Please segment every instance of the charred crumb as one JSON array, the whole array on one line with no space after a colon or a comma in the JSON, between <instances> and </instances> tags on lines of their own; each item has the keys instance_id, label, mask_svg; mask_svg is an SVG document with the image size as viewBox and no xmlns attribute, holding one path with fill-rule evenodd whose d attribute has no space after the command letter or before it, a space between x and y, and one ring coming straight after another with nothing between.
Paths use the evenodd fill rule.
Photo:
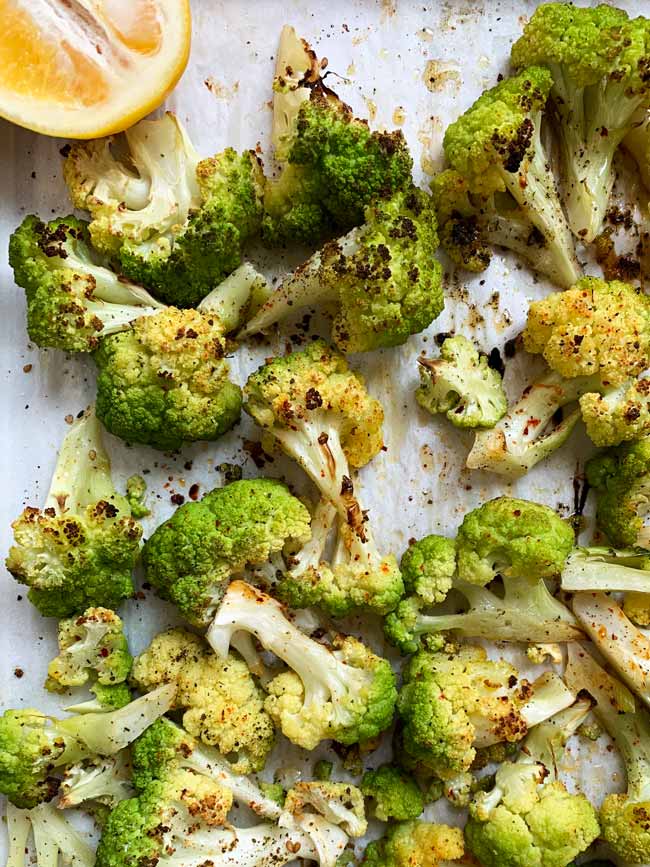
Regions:
<instances>
[{"instance_id":1,"label":"charred crumb","mask_svg":"<svg viewBox=\"0 0 650 867\"><path fill-rule=\"evenodd\" d=\"M266 463L273 463L274 458L265 451L261 442L260 441L244 440L243 445L244 450L254 462L256 468L260 469L264 467Z\"/></svg>"},{"instance_id":2,"label":"charred crumb","mask_svg":"<svg viewBox=\"0 0 650 867\"><path fill-rule=\"evenodd\" d=\"M453 332L440 332L433 337L435 341L438 346L442 346L445 340L453 336Z\"/></svg>"},{"instance_id":3,"label":"charred crumb","mask_svg":"<svg viewBox=\"0 0 650 867\"><path fill-rule=\"evenodd\" d=\"M488 356L487 357L489 367L497 372L503 377L505 373L505 365L498 347L493 347Z\"/></svg>"}]
</instances>

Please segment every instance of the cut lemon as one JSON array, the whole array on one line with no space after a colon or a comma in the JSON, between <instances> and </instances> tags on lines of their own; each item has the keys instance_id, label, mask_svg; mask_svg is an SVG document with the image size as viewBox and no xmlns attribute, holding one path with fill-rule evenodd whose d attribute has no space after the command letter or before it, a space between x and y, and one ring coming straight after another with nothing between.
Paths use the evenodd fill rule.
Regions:
<instances>
[{"instance_id":1,"label":"cut lemon","mask_svg":"<svg viewBox=\"0 0 650 867\"><path fill-rule=\"evenodd\" d=\"M20 125L42 133L72 138L92 138L123 130L157 107L178 81L186 65L189 54L191 26L189 0L0 0L0 18L3 34L0 40L0 115Z\"/></svg>"}]
</instances>

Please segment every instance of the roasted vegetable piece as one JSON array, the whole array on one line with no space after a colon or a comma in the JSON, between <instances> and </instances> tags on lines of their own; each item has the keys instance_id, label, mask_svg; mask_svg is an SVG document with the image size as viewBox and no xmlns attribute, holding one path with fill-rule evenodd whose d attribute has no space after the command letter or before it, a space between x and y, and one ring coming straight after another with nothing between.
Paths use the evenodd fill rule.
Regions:
<instances>
[{"instance_id":1,"label":"roasted vegetable piece","mask_svg":"<svg viewBox=\"0 0 650 867\"><path fill-rule=\"evenodd\" d=\"M13 522L14 542L6 561L7 568L18 581L29 585L29 599L43 615L62 618L81 613L88 607L102 606L112 609L133 593L132 571L138 556L142 528L132 517L127 499L116 493L111 477L109 460L102 443L100 426L93 409L89 409L73 425L63 440L45 507L41 510L30 506Z\"/></svg>"}]
</instances>

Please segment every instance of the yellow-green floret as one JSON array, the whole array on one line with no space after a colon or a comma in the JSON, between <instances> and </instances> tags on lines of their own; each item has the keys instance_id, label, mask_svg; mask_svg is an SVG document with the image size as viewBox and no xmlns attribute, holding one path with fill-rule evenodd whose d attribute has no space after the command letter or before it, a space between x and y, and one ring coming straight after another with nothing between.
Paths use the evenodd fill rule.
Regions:
<instances>
[{"instance_id":1,"label":"yellow-green floret","mask_svg":"<svg viewBox=\"0 0 650 867\"><path fill-rule=\"evenodd\" d=\"M88 412L75 422L62 443L48 498L43 509L27 507L13 523L14 541L6 561L7 568L17 580L30 586L29 599L43 615L61 618L81 613L89 607L100 606L113 609L133 593L132 571L138 557L142 528L132 517L127 500L116 493L111 479L109 459L102 445L100 425L93 412Z\"/></svg>"},{"instance_id":2,"label":"yellow-green floret","mask_svg":"<svg viewBox=\"0 0 650 867\"><path fill-rule=\"evenodd\" d=\"M615 446L638 439L650 433L650 379L644 378L634 381L629 381L618 387L603 388L603 395L590 390L579 399L580 410L588 435L595 445L604 447Z\"/></svg>"},{"instance_id":3,"label":"yellow-green floret","mask_svg":"<svg viewBox=\"0 0 650 867\"><path fill-rule=\"evenodd\" d=\"M422 812L424 808L424 796L416 781L399 768L393 765L383 765L376 769L365 773L361 782L361 790L364 796L371 800L375 817L381 821L386 822L390 820L401 821L416 819Z\"/></svg>"},{"instance_id":4,"label":"yellow-green floret","mask_svg":"<svg viewBox=\"0 0 650 867\"><path fill-rule=\"evenodd\" d=\"M55 348L72 352L89 352L97 347L101 337L122 329L139 316L150 315L162 306L142 288L130 283L109 268L107 260L91 248L87 223L71 215L45 223L33 214L26 217L9 239L9 261L17 284L25 289L27 305L27 328L30 339L43 348Z\"/></svg>"},{"instance_id":5,"label":"yellow-green floret","mask_svg":"<svg viewBox=\"0 0 650 867\"><path fill-rule=\"evenodd\" d=\"M128 442L142 443L166 450L179 449L184 442L216 439L237 424L241 410L241 389L229 380L229 370L222 330L218 320L199 311L168 308L154 315L137 319L127 331L103 339L94 357L98 368L96 406L98 415L109 431Z\"/></svg>"},{"instance_id":6,"label":"yellow-green floret","mask_svg":"<svg viewBox=\"0 0 650 867\"><path fill-rule=\"evenodd\" d=\"M404 673L404 683L398 698L397 708L401 724L401 762L407 769L448 780L469 769L476 755L476 747L485 746L502 741L516 742L526 736L528 725L523 708L534 695L533 684L520 677L516 669L504 660L489 660L483 648L464 644L456 654L441 651L434 653L419 651L408 663Z\"/></svg>"},{"instance_id":7,"label":"yellow-green floret","mask_svg":"<svg viewBox=\"0 0 650 867\"><path fill-rule=\"evenodd\" d=\"M540 127L547 98L553 82L549 71L539 66L532 66L518 75L505 79L482 95L462 116L448 127L444 139L445 154L451 166L466 183L464 190L456 185L456 200L467 210L470 193L480 197L507 196L510 200L513 223L507 215L509 208L496 205L494 217L505 222L502 234L512 233L516 241L510 245L516 250L526 246L526 234L534 246L543 248L543 270L563 287L572 285L579 275L572 236L561 206L552 175L548 170L549 160L540 136ZM475 269L483 257L481 244L477 253L463 255ZM450 241L449 228L443 227L443 237ZM476 246L476 241L470 241L470 247Z\"/></svg>"},{"instance_id":8,"label":"yellow-green floret","mask_svg":"<svg viewBox=\"0 0 650 867\"><path fill-rule=\"evenodd\" d=\"M647 520L650 503L650 438L646 437L636 442L625 444L593 457L586 465L587 480L597 494L597 524L613 545L620 548L650 547L650 537L648 533Z\"/></svg>"},{"instance_id":9,"label":"yellow-green floret","mask_svg":"<svg viewBox=\"0 0 650 867\"><path fill-rule=\"evenodd\" d=\"M463 857L465 851L462 830L448 826L413 820L390 825L383 837L376 841L371 842L365 850L363 862L364 867L442 867Z\"/></svg>"},{"instance_id":10,"label":"yellow-green floret","mask_svg":"<svg viewBox=\"0 0 650 867\"><path fill-rule=\"evenodd\" d=\"M265 213L261 232L267 243L280 244L291 242L314 243L325 234L338 230L347 230L362 223L365 209L371 202L388 197L411 183L412 160L402 131L384 132L371 131L366 121L354 117L352 110L318 80L311 86L282 142L281 171L278 178L267 182L264 200ZM276 80L276 87L281 94L284 85Z\"/></svg>"},{"instance_id":11,"label":"yellow-green floret","mask_svg":"<svg viewBox=\"0 0 650 867\"><path fill-rule=\"evenodd\" d=\"M569 524L561 519L551 508L529 501L507 497L501 497L490 501L466 515L458 531L457 542L458 575L461 579L473 584L486 585L499 574L532 579L549 578L559 575L565 560L574 544L574 534Z\"/></svg>"},{"instance_id":12,"label":"yellow-green floret","mask_svg":"<svg viewBox=\"0 0 650 867\"><path fill-rule=\"evenodd\" d=\"M465 838L470 849L485 867L566 867L599 836L600 829L595 810L583 794L570 794L563 784L557 781L542 785L533 780L529 787L522 781L519 788L508 789L497 806L488 809L481 798L473 804L465 831ZM501 782L497 773L497 787Z\"/></svg>"},{"instance_id":13,"label":"yellow-green floret","mask_svg":"<svg viewBox=\"0 0 650 867\"><path fill-rule=\"evenodd\" d=\"M132 663L121 618L111 610L99 607L87 609L80 617L63 620L59 623L58 632L59 655L48 664L48 677L45 685L48 690L59 691L85 684L92 678L102 686L110 687L123 683L128 677Z\"/></svg>"},{"instance_id":14,"label":"yellow-green floret","mask_svg":"<svg viewBox=\"0 0 650 867\"><path fill-rule=\"evenodd\" d=\"M409 663L398 702L398 712L402 721L396 742L400 764L410 772L447 781L452 791L459 787L469 793L471 781L467 773L475 759L478 751L502 743L513 744L521 740L532 727L562 711L574 702L575 695L556 674L545 673L533 683L519 677L517 670L504 660L489 660L481 647L462 645L459 650L431 653L420 652Z\"/></svg>"},{"instance_id":15,"label":"yellow-green floret","mask_svg":"<svg viewBox=\"0 0 650 867\"><path fill-rule=\"evenodd\" d=\"M352 637L337 636L329 648L307 637L285 615L279 602L242 581L234 581L228 588L207 635L208 640L220 658L225 658L233 638L239 631L254 636L261 645L286 663L288 670L276 676L267 686L266 710L290 740L307 749L314 749L321 740L331 739L347 744L362 742L378 735L391 724L396 697L395 676L388 661L376 655L364 644ZM245 654L247 646L238 636L235 643Z\"/></svg>"},{"instance_id":16,"label":"yellow-green floret","mask_svg":"<svg viewBox=\"0 0 650 867\"><path fill-rule=\"evenodd\" d=\"M364 540L363 517L351 479L350 467L362 467L382 449L383 408L379 402L368 394L361 376L350 369L345 358L319 339L311 343L305 350L273 359L250 376L244 389L245 409L261 427L268 431L288 455L298 461L319 489L323 498L333 503L342 521L346 523Z\"/></svg>"},{"instance_id":17,"label":"yellow-green floret","mask_svg":"<svg viewBox=\"0 0 650 867\"><path fill-rule=\"evenodd\" d=\"M525 349L529 352L542 354L549 366L566 378L598 374L606 385L618 385L644 371L650 365L650 299L639 289L619 281L608 282L595 277L584 277L571 289L558 293L552 293L545 298L531 303L523 336Z\"/></svg>"},{"instance_id":18,"label":"yellow-green floret","mask_svg":"<svg viewBox=\"0 0 650 867\"><path fill-rule=\"evenodd\" d=\"M263 708L264 695L255 682L245 662L232 654L222 661L210 649L203 639L178 627L159 634L135 660L131 676L132 683L139 689L147 692L164 683L174 683L177 688L174 708L182 712L182 722L185 729L204 743L217 748L237 772L244 773L261 770L274 743L274 728L270 718Z\"/></svg>"},{"instance_id":19,"label":"yellow-green floret","mask_svg":"<svg viewBox=\"0 0 650 867\"><path fill-rule=\"evenodd\" d=\"M208 493L200 501L186 503L148 539L143 552L144 575L162 598L173 602L190 621L198 625L208 625L229 578L249 565L265 564L271 555L281 551L286 543L304 544L310 537L310 515L305 506L279 481L270 479L240 480Z\"/></svg>"},{"instance_id":20,"label":"yellow-green floret","mask_svg":"<svg viewBox=\"0 0 650 867\"><path fill-rule=\"evenodd\" d=\"M613 157L622 140L638 121L638 117L650 103L650 20L640 17L630 20L624 11L604 4L593 7L580 7L563 3L547 3L539 6L526 25L523 35L512 47L511 59L515 69L533 65L547 67L553 80L550 96L559 118L553 125L561 146L564 181L564 203L572 231L589 244L601 230L615 176L612 166Z\"/></svg>"},{"instance_id":21,"label":"yellow-green floret","mask_svg":"<svg viewBox=\"0 0 650 867\"><path fill-rule=\"evenodd\" d=\"M214 157L200 160L179 121L170 113L157 120L140 122L120 136L73 144L64 164L64 175L73 203L91 214L90 233L94 246L117 260L124 274L151 289L158 298L180 307L192 307L240 264L243 244L258 231L261 223L264 180L261 164L252 150L240 154L229 148ZM124 160L115 157L115 146L125 146L128 157Z\"/></svg>"},{"instance_id":22,"label":"yellow-green floret","mask_svg":"<svg viewBox=\"0 0 650 867\"><path fill-rule=\"evenodd\" d=\"M460 335L445 339L437 359L417 358L420 365L420 385L415 393L418 403L433 415L443 412L451 423L460 428L492 428L507 411L507 401L500 374L489 366L487 357L480 354L468 339Z\"/></svg>"}]
</instances>

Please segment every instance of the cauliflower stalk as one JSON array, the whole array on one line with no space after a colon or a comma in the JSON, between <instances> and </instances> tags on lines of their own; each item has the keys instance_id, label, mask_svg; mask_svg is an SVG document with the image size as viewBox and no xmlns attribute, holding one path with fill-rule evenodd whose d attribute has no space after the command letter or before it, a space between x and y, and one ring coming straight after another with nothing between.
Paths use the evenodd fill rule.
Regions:
<instances>
[{"instance_id":1,"label":"cauliflower stalk","mask_svg":"<svg viewBox=\"0 0 650 867\"><path fill-rule=\"evenodd\" d=\"M238 155L231 147L213 157L200 160L179 120L170 112L160 119L141 121L118 136L73 144L64 163L64 175L74 206L91 213L90 234L94 247L115 259L126 276L148 287L161 300L179 307L194 307L213 287L240 265L243 244L260 229L264 180L260 161L251 150ZM122 159L116 154L121 146L127 155Z\"/></svg>"},{"instance_id":2,"label":"cauliflower stalk","mask_svg":"<svg viewBox=\"0 0 650 867\"><path fill-rule=\"evenodd\" d=\"M25 289L27 305L27 328L30 339L42 348L54 348L72 352L91 352L97 348L101 338L124 329L136 318L154 314L164 306L142 288L121 277L108 266L108 261L92 249L88 232L88 224L71 215L45 223L34 215L28 215L13 233L9 243L9 260L17 284Z\"/></svg>"},{"instance_id":3,"label":"cauliflower stalk","mask_svg":"<svg viewBox=\"0 0 650 867\"><path fill-rule=\"evenodd\" d=\"M267 330L270 326L305 307L328 305L336 308L332 328L332 341L342 353L367 351L404 344L410 335L423 331L441 312L444 304L441 280L441 267L434 255L438 245L435 215L430 199L423 191L411 186L395 194L392 198L375 202L366 208L364 224L338 240L327 243L283 282L240 334L244 336Z\"/></svg>"},{"instance_id":4,"label":"cauliflower stalk","mask_svg":"<svg viewBox=\"0 0 650 867\"><path fill-rule=\"evenodd\" d=\"M62 442L47 499L43 510L28 506L13 523L14 542L6 561L7 568L16 580L29 586L29 599L43 615L61 618L80 613L89 607L102 606L112 609L133 593L132 571L137 560L142 527L132 518L127 500L116 493L111 477L109 460L102 443L100 426L93 410L89 409L73 425Z\"/></svg>"},{"instance_id":5,"label":"cauliflower stalk","mask_svg":"<svg viewBox=\"0 0 650 867\"><path fill-rule=\"evenodd\" d=\"M553 79L550 96L560 120L554 127L560 138L565 178L564 203L571 228L578 238L590 244L601 231L615 177L612 162L620 143L634 127L638 113L650 106L650 21L642 17L630 20L622 10L606 5L589 8L549 2L538 8L527 23L522 36L512 47L511 58L514 67L545 66Z\"/></svg>"},{"instance_id":6,"label":"cauliflower stalk","mask_svg":"<svg viewBox=\"0 0 650 867\"><path fill-rule=\"evenodd\" d=\"M103 686L111 686L123 683L127 679L132 663L121 618L111 609L97 607L88 609L79 617L62 620L58 628L58 641L60 653L48 664L48 677L45 685L48 690L59 692L71 687L83 686L92 677Z\"/></svg>"},{"instance_id":7,"label":"cauliflower stalk","mask_svg":"<svg viewBox=\"0 0 650 867\"><path fill-rule=\"evenodd\" d=\"M505 80L486 92L457 120L447 128L444 140L445 154L451 166L466 183L468 192L487 197L508 194L515 220L530 223L529 237L535 230L533 244L543 247L552 265L552 277L564 289L578 280L579 272L572 235L561 206L552 176L548 169L550 162L542 141L540 128L545 104L553 82L548 70L538 66L532 66L521 73Z\"/></svg>"},{"instance_id":8,"label":"cauliflower stalk","mask_svg":"<svg viewBox=\"0 0 650 867\"><path fill-rule=\"evenodd\" d=\"M28 808L50 799L58 787L56 772L85 758L114 755L124 748L158 718L172 707L175 690L173 686L165 685L134 701L125 707L109 713L89 713L59 719L48 716L34 709L6 710L0 719L0 791L16 806Z\"/></svg>"},{"instance_id":9,"label":"cauliflower stalk","mask_svg":"<svg viewBox=\"0 0 650 867\"><path fill-rule=\"evenodd\" d=\"M247 657L246 635L253 635L264 649L272 652L286 663L290 670L276 676L266 687L269 696L264 704L267 711L291 741L307 749L314 749L321 740L332 739L347 744L368 740L386 729L392 720L396 696L395 677L387 661L376 656L358 640L350 637L337 637L331 650L307 637L285 617L281 604L242 581L231 582L206 636L219 657L225 658L231 645Z\"/></svg>"},{"instance_id":10,"label":"cauliflower stalk","mask_svg":"<svg viewBox=\"0 0 650 867\"><path fill-rule=\"evenodd\" d=\"M177 628L159 634L135 660L131 680L141 690L147 692L165 683L174 683L177 689L174 708L182 712L182 722L187 731L207 745L216 747L237 773L247 773L261 770L273 745L275 733L272 721L263 708L263 694L256 684L244 661L235 656L220 660L199 636Z\"/></svg>"},{"instance_id":11,"label":"cauliflower stalk","mask_svg":"<svg viewBox=\"0 0 650 867\"><path fill-rule=\"evenodd\" d=\"M591 702L586 698L537 726L524 740L519 758L514 762L505 762L497 769L494 786L490 791L478 793L470 805L470 817L465 829L465 838L471 852L487 867L566 867L599 836L600 829L595 810L583 794L570 794L558 778L557 767L566 742L589 713Z\"/></svg>"},{"instance_id":12,"label":"cauliflower stalk","mask_svg":"<svg viewBox=\"0 0 650 867\"><path fill-rule=\"evenodd\" d=\"M58 864L60 859L74 867L92 867L95 863L95 853L82 836L52 804L41 804L29 810L21 809L8 802L6 812L6 819L9 845L7 854L6 867L23 867L27 862L30 834L33 838L34 862L39 867Z\"/></svg>"},{"instance_id":13,"label":"cauliflower stalk","mask_svg":"<svg viewBox=\"0 0 650 867\"><path fill-rule=\"evenodd\" d=\"M641 865L650 861L650 833L648 819L650 812L650 721L646 712L638 707L633 696L617 679L606 673L580 645L570 645L566 676L568 683L577 689L586 690L596 702L594 711L599 721L613 739L625 765L627 776L627 792L606 795L599 812L602 839L608 843L616 857L627 863Z\"/></svg>"},{"instance_id":14,"label":"cauliflower stalk","mask_svg":"<svg viewBox=\"0 0 650 867\"><path fill-rule=\"evenodd\" d=\"M469 770L476 755L476 750L501 742L517 742L524 738L529 728L571 705L576 698L558 676L548 672L533 683L519 677L517 670L505 660L490 660L482 647L463 644L457 653L419 651L409 662L404 673L404 684L398 698L397 708L400 720L401 763L409 770L446 780L452 779Z\"/></svg>"},{"instance_id":15,"label":"cauliflower stalk","mask_svg":"<svg viewBox=\"0 0 650 867\"><path fill-rule=\"evenodd\" d=\"M578 592L573 599L573 609L585 632L602 655L633 691L650 707L650 639L633 624L614 599L601 592Z\"/></svg>"},{"instance_id":16,"label":"cauliflower stalk","mask_svg":"<svg viewBox=\"0 0 650 867\"><path fill-rule=\"evenodd\" d=\"M417 358L420 365L420 386L415 393L418 403L433 415L444 413L450 422L460 428L493 428L507 411L507 401L500 374L489 366L487 357L478 353L471 341L461 335L444 339L438 359Z\"/></svg>"},{"instance_id":17,"label":"cauliflower stalk","mask_svg":"<svg viewBox=\"0 0 650 867\"><path fill-rule=\"evenodd\" d=\"M127 750L115 755L85 759L80 762L65 769L62 781L59 787L57 805L59 809L65 809L89 803L106 805L111 808L121 801L133 796L134 792L131 776L132 770Z\"/></svg>"},{"instance_id":18,"label":"cauliflower stalk","mask_svg":"<svg viewBox=\"0 0 650 867\"><path fill-rule=\"evenodd\" d=\"M277 480L260 478L233 482L206 494L201 501L185 503L165 522L156 529L145 545L142 557L146 580L151 583L161 597L174 603L185 617L197 625L208 625L220 601L225 585L232 576L243 571L245 567L265 564L274 553L280 553L287 542L302 544L310 539L310 514L298 499L290 494L286 486Z\"/></svg>"}]
</instances>

